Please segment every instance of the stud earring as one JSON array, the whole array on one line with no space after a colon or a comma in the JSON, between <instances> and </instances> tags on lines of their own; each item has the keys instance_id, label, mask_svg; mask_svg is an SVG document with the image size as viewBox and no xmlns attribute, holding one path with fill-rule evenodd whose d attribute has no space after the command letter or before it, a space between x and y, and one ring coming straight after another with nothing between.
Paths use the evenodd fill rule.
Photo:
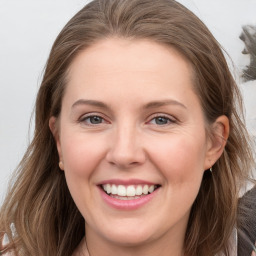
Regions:
<instances>
[{"instance_id":1,"label":"stud earring","mask_svg":"<svg viewBox=\"0 0 256 256\"><path fill-rule=\"evenodd\" d=\"M209 168L211 169L209 169L211 173L213 172L212 167Z\"/></svg>"},{"instance_id":2,"label":"stud earring","mask_svg":"<svg viewBox=\"0 0 256 256\"><path fill-rule=\"evenodd\" d=\"M62 161L60 161L59 164L59 168L62 170L64 170L64 165Z\"/></svg>"}]
</instances>

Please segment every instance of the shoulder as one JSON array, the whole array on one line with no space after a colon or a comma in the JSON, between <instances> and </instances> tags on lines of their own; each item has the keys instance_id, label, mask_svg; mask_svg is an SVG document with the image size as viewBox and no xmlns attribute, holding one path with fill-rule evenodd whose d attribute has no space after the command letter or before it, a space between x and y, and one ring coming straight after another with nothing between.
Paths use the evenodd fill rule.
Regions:
<instances>
[{"instance_id":1,"label":"shoulder","mask_svg":"<svg viewBox=\"0 0 256 256\"><path fill-rule=\"evenodd\" d=\"M255 250L256 234L256 186L249 191L239 200L238 217L238 255L240 256L247 255L251 255L252 250Z\"/></svg>"}]
</instances>

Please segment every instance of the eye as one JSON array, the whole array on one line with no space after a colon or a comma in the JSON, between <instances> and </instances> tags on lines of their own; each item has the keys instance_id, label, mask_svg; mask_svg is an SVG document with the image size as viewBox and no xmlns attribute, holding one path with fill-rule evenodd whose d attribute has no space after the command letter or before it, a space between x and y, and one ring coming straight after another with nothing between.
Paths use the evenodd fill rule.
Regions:
<instances>
[{"instance_id":1,"label":"eye","mask_svg":"<svg viewBox=\"0 0 256 256\"><path fill-rule=\"evenodd\" d=\"M92 124L98 124L103 122L103 118L102 118L98 116L90 116L92 117L88 117L86 118L87 122L91 123Z\"/></svg>"},{"instance_id":2,"label":"eye","mask_svg":"<svg viewBox=\"0 0 256 256\"><path fill-rule=\"evenodd\" d=\"M174 118L171 118L167 116L163 115L157 115L148 122L149 124L153 124L161 126L162 125L166 125L171 124L176 122Z\"/></svg>"},{"instance_id":3,"label":"eye","mask_svg":"<svg viewBox=\"0 0 256 256\"><path fill-rule=\"evenodd\" d=\"M94 115L90 114L91 115L86 115L82 117L79 121L80 122L86 125L98 125L103 123L107 123L107 121L102 117L98 115Z\"/></svg>"}]
</instances>

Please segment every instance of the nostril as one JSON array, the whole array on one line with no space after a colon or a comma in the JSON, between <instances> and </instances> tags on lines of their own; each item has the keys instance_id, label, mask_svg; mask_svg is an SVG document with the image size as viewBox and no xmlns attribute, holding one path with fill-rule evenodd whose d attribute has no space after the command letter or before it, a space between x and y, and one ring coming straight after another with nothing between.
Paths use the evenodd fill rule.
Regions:
<instances>
[{"instance_id":1,"label":"nostril","mask_svg":"<svg viewBox=\"0 0 256 256\"><path fill-rule=\"evenodd\" d=\"M106 158L109 164L118 166L119 167L125 168L129 168L140 164L144 162L144 159L139 159L136 155L127 154L113 153L109 153Z\"/></svg>"},{"instance_id":2,"label":"nostril","mask_svg":"<svg viewBox=\"0 0 256 256\"><path fill-rule=\"evenodd\" d=\"M114 148L108 152L106 156L106 160L112 165L115 165L122 168L128 168L136 166L144 163L146 159L146 155L143 149L137 148L139 149L132 149L121 147L123 148L118 147L120 148Z\"/></svg>"},{"instance_id":3,"label":"nostril","mask_svg":"<svg viewBox=\"0 0 256 256\"><path fill-rule=\"evenodd\" d=\"M112 165L115 165L123 168L127 168L138 165L144 162L146 158L144 150L142 144L136 139L136 135L134 130L134 126L128 126L131 128L127 128L127 124L125 127L119 127L115 138L113 138L109 145L108 151L106 157L107 161Z\"/></svg>"}]
</instances>

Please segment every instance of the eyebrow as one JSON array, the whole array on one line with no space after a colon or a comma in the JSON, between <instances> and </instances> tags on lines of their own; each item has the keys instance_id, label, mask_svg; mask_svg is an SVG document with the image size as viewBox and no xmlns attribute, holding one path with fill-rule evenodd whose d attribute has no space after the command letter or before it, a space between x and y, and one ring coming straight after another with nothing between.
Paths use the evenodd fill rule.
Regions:
<instances>
[{"instance_id":1,"label":"eyebrow","mask_svg":"<svg viewBox=\"0 0 256 256\"><path fill-rule=\"evenodd\" d=\"M154 101L150 102L143 106L144 109L149 109L153 108L162 107L168 105L175 105L183 107L183 108L187 109L187 107L183 104L180 102L172 99L168 99L166 100ZM110 107L106 104L100 101L94 100L79 99L72 105L72 109L80 105L89 105L93 106L110 110Z\"/></svg>"},{"instance_id":2,"label":"eyebrow","mask_svg":"<svg viewBox=\"0 0 256 256\"><path fill-rule=\"evenodd\" d=\"M168 100L155 101L147 103L145 106L146 109L161 107L168 105L175 105L180 106L186 109L188 108L185 105L178 101L171 99L166 99Z\"/></svg>"},{"instance_id":3,"label":"eyebrow","mask_svg":"<svg viewBox=\"0 0 256 256\"><path fill-rule=\"evenodd\" d=\"M88 105L95 106L101 108L109 109L109 107L104 103L100 101L92 100L80 99L76 101L72 106L72 108L75 108L76 106L83 105Z\"/></svg>"}]
</instances>

